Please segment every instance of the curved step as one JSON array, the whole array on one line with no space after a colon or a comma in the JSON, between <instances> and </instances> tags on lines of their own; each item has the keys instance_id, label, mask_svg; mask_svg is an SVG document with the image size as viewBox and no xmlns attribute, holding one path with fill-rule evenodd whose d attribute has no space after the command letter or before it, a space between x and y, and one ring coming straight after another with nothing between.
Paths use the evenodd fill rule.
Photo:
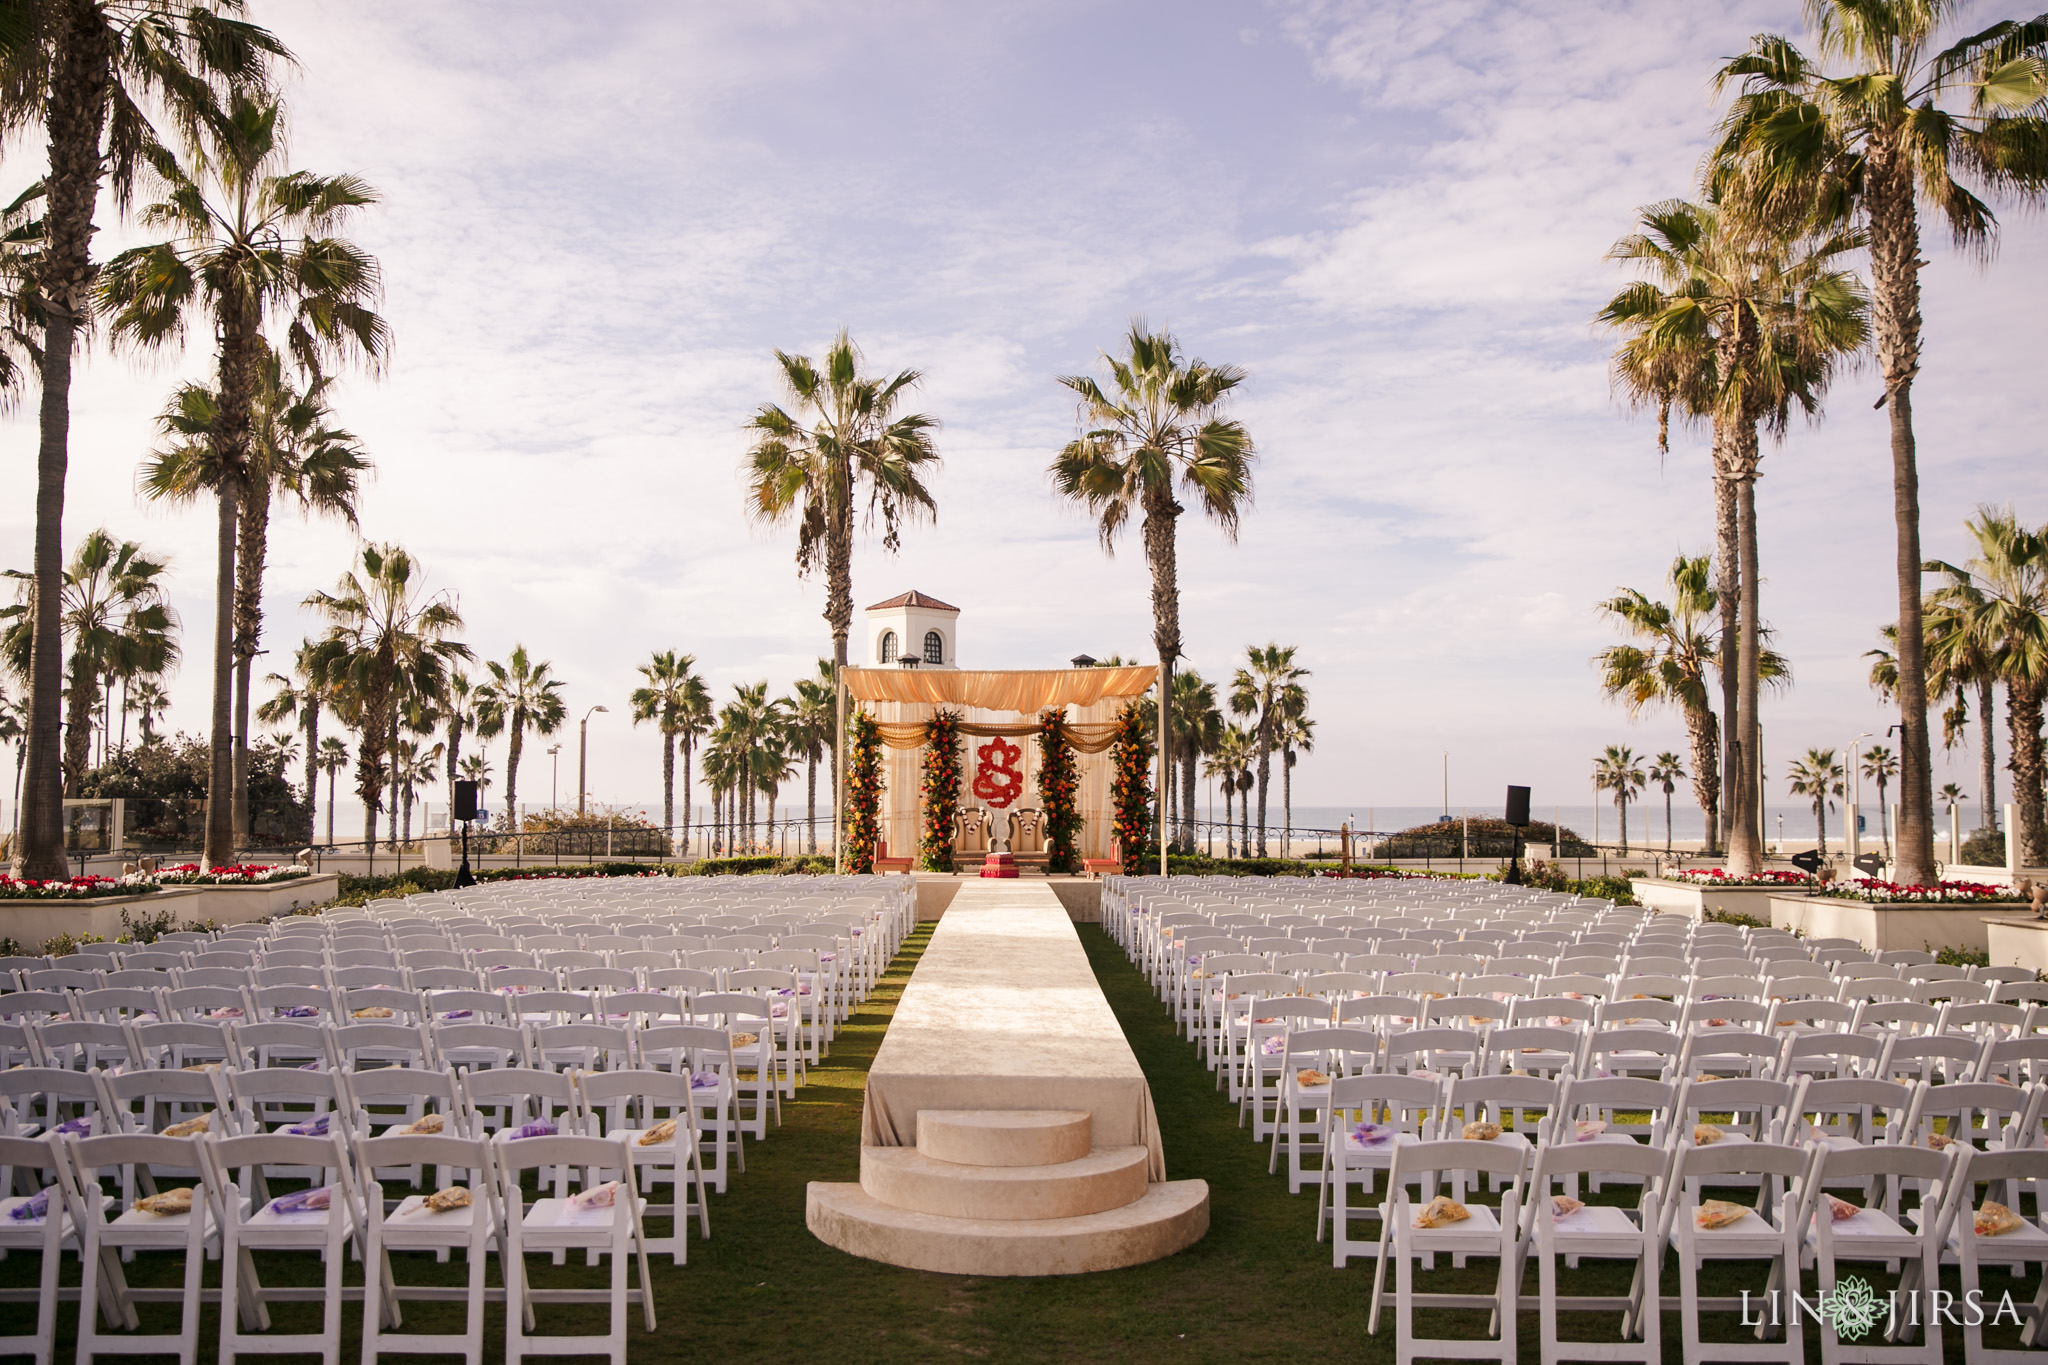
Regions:
<instances>
[{"instance_id":1,"label":"curved step","mask_svg":"<svg viewBox=\"0 0 2048 1365\"><path fill-rule=\"evenodd\" d=\"M910 1269L979 1276L1031 1276L1087 1273L1141 1264L1171 1255L1197 1242L1209 1228L1209 1202L1206 1181L1192 1180L1151 1184L1142 1198L1123 1208L1079 1217L1021 1221L950 1218L892 1207L870 1197L857 1184L812 1182L807 1189L807 1226L820 1240L850 1254Z\"/></svg>"},{"instance_id":2,"label":"curved step","mask_svg":"<svg viewBox=\"0 0 2048 1365\"><path fill-rule=\"evenodd\" d=\"M934 1159L963 1165L993 1167L1047 1166L1085 1158L1092 1148L1092 1120L1088 1111L1032 1110L921 1110L917 1116L917 1150Z\"/></svg>"},{"instance_id":3,"label":"curved step","mask_svg":"<svg viewBox=\"0 0 2048 1365\"><path fill-rule=\"evenodd\" d=\"M860 1186L872 1199L899 1209L956 1218L990 1220L1043 1220L1101 1213L1131 1205L1147 1192L1149 1151L1141 1146L1100 1148L1076 1160L1047 1165L1019 1166L964 1165L935 1159L913 1148L871 1146L862 1148Z\"/></svg>"}]
</instances>

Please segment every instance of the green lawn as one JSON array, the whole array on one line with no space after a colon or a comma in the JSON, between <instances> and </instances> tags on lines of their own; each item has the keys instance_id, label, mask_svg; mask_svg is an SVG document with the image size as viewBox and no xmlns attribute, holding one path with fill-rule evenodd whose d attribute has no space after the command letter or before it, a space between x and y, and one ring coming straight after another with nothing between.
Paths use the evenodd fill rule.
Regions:
<instances>
[{"instance_id":1,"label":"green lawn","mask_svg":"<svg viewBox=\"0 0 2048 1365\"><path fill-rule=\"evenodd\" d=\"M1342 1359L1392 1360L1391 1312L1378 1338L1366 1335L1371 1263L1332 1269L1326 1245L1314 1241L1314 1194L1287 1195L1284 1180L1266 1175L1267 1151L1238 1130L1235 1113L1136 971L1096 926L1082 926L1081 939L1151 1084L1173 1178L1205 1178L1212 1189L1212 1229L1198 1246L1164 1261L1124 1271L1042 1280L974 1279L900 1270L832 1251L811 1237L802 1222L806 1182L857 1180L861 1093L865 1072L931 928L913 935L875 995L841 1033L826 1066L815 1069L767 1144L748 1149L749 1168L726 1196L713 1196L711 1241L692 1240L687 1268L655 1263L659 1331L649 1337L632 1317L631 1348L635 1361L787 1361L843 1349L860 1362L920 1361L948 1355L1000 1361L1295 1361L1333 1354ZM458 1330L449 1306L420 1304L406 1308L410 1329ZM136 1284L175 1284L178 1269L169 1257L145 1258L130 1269ZM599 1284L602 1270L535 1267L542 1287ZM318 1282L309 1257L264 1264L268 1282ZM1581 1292L1619 1292L1625 1273L1589 1268L1567 1284ZM1709 1276L1708 1293L1761 1286L1761 1275L1736 1267ZM13 1255L0 1265L0 1284L33 1285L34 1257ZM1438 1273L1427 1287L1484 1289L1489 1270ZM460 1264L437 1268L414 1259L401 1277L459 1282ZM542 1330L561 1330L572 1316L593 1325L594 1310L543 1310ZM23 1305L0 1306L0 1332L30 1331ZM280 1325L306 1330L311 1308L294 1305L275 1310ZM1521 1325L1522 1359L1537 1360L1533 1313ZM76 1310L67 1306L58 1359L69 1362ZM1676 1314L1666 1314L1666 1360L1679 1361ZM212 1360L216 1312L209 1307L201 1337L203 1358ZM485 1357L503 1359L495 1309ZM353 1306L343 1359L359 1358ZM1450 1335L1457 1327L1432 1314L1424 1330ZM1950 1333L1949 1361L1962 1362L1960 1333ZM1992 1335L1991 1345L2015 1344L2009 1331ZM1817 1338L1809 1336L1809 1359L1819 1360Z\"/></svg>"}]
</instances>

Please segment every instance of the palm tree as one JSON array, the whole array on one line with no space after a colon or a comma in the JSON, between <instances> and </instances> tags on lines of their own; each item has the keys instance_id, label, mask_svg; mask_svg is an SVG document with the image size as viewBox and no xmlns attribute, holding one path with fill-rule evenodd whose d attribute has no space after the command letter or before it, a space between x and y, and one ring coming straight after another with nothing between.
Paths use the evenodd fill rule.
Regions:
<instances>
[{"instance_id":1,"label":"palm tree","mask_svg":"<svg viewBox=\"0 0 2048 1365\"><path fill-rule=\"evenodd\" d=\"M0 689L0 742L15 746L16 774L14 793L15 813L18 817L21 778L26 752L26 731L27 709L25 699L7 696L4 689Z\"/></svg>"},{"instance_id":2,"label":"palm tree","mask_svg":"<svg viewBox=\"0 0 2048 1365\"><path fill-rule=\"evenodd\" d=\"M272 696L256 710L256 717L266 725L276 725L296 720L305 735L305 788L308 799L308 841L312 838L312 802L316 788L317 766L321 749L319 727L321 714L331 695L332 689L320 671L320 649L314 641L303 641L295 654L292 676L270 673L263 680L275 689Z\"/></svg>"},{"instance_id":3,"label":"palm tree","mask_svg":"<svg viewBox=\"0 0 2048 1365\"><path fill-rule=\"evenodd\" d=\"M81 328L89 330L96 269L90 254L100 187L111 176L124 211L140 160L157 143L146 110L165 112L181 127L206 114L228 88L263 88L271 59L289 56L271 33L240 20L241 0L33 0L11 6L0 36L0 122L13 129L39 123L47 138L46 215L34 307L43 336L36 357L41 383L33 574L43 589L30 634L34 640L27 767L28 796L14 858L17 877L64 877L60 762L62 516L68 459L73 358Z\"/></svg>"},{"instance_id":4,"label":"palm tree","mask_svg":"<svg viewBox=\"0 0 2048 1365\"><path fill-rule=\"evenodd\" d=\"M1620 844L1623 857L1628 854L1627 809L1629 803L1639 798L1647 779L1639 759L1629 746L1608 745L1603 756L1595 761L1595 789L1614 792L1613 799L1619 813Z\"/></svg>"},{"instance_id":5,"label":"palm tree","mask_svg":"<svg viewBox=\"0 0 2048 1365\"><path fill-rule=\"evenodd\" d=\"M2012 508L1983 507L1967 525L1979 551L1964 567L1940 562L1932 564L1951 581L1935 594L1933 620L1945 630L1966 635L2005 684L2017 851L2022 866L2048 864L2048 811L2044 811L2043 702L2048 693L2048 525L2036 530L2023 526Z\"/></svg>"},{"instance_id":6,"label":"palm tree","mask_svg":"<svg viewBox=\"0 0 2048 1365\"><path fill-rule=\"evenodd\" d=\"M1937 697L1953 693L1958 700L1945 715L1945 745L1967 718L1961 701L1964 687L1974 688L1979 729L1979 764L1984 828L1999 829L1995 751L1994 686L2003 676L1997 643L1975 627L1991 609L1978 585L1968 572L1935 560L1932 565L1944 580L1924 604L1929 695Z\"/></svg>"},{"instance_id":7,"label":"palm tree","mask_svg":"<svg viewBox=\"0 0 2048 1365\"><path fill-rule=\"evenodd\" d=\"M1898 775L1899 767L1898 759L1889 747L1880 745L1871 747L1864 752L1861 770L1863 777L1874 781L1878 789L1881 843L1888 862L1891 855L1890 832L1888 822L1887 788L1891 780Z\"/></svg>"},{"instance_id":8,"label":"palm tree","mask_svg":"<svg viewBox=\"0 0 2048 1365\"><path fill-rule=\"evenodd\" d=\"M1934 42L1943 21L1962 8L1952 0L1809 0L1807 10L1823 56L1844 68L1833 75L1780 35L1763 35L1718 75L1720 84L1739 83L1742 92L1728 114L1718 155L1779 213L1839 213L1867 230L1876 325L1875 344L1889 415L1897 546L1901 795L1897 878L1914 886L1934 883L1931 757L1922 611L1918 478L1911 396L1921 361L1921 204L1943 218L1955 242L1987 251L1997 223L1989 207L1954 178L1958 169L1988 188L2037 202L2048 185L2048 63L2048 26L2003 21L1940 49Z\"/></svg>"},{"instance_id":9,"label":"palm tree","mask_svg":"<svg viewBox=\"0 0 2048 1365\"><path fill-rule=\"evenodd\" d=\"M247 835L248 721L253 660L261 652L262 600L272 499L288 497L305 513L331 516L354 528L361 475L372 467L354 435L333 425L327 394L332 378L316 375L301 389L285 371L280 355L259 338L255 385L250 408L246 464L239 479L234 621L234 824L238 834ZM204 495L219 496L223 466L214 432L221 411L219 393L201 384L182 384L158 419L158 429L172 440L144 461L137 484L144 499L184 506Z\"/></svg>"},{"instance_id":10,"label":"palm tree","mask_svg":"<svg viewBox=\"0 0 2048 1365\"><path fill-rule=\"evenodd\" d=\"M1313 751L1315 721L1297 711L1284 716L1280 723L1280 741L1283 752L1283 832L1281 852L1283 857L1290 856L1291 842L1291 775L1299 757Z\"/></svg>"},{"instance_id":11,"label":"palm tree","mask_svg":"<svg viewBox=\"0 0 2048 1365\"><path fill-rule=\"evenodd\" d=\"M438 691L450 664L472 657L470 649L450 637L463 626L456 602L445 593L426 594L423 573L408 553L394 544L368 544L361 550L361 571L344 575L333 593L315 592L303 604L327 617L331 625L318 644L319 667L338 693L343 713L358 730L357 788L365 806L365 850L373 855L386 756L396 748L402 703L410 693Z\"/></svg>"},{"instance_id":12,"label":"palm tree","mask_svg":"<svg viewBox=\"0 0 2048 1365\"><path fill-rule=\"evenodd\" d=\"M1258 856L1267 857L1267 802L1272 750L1279 738L1283 718L1305 711L1306 699L1299 680L1310 676L1309 671L1294 664L1297 646L1282 647L1270 643L1266 647L1248 646L1246 666L1235 671L1229 705L1234 714L1257 717L1254 727L1257 759L1258 823Z\"/></svg>"},{"instance_id":13,"label":"palm tree","mask_svg":"<svg viewBox=\"0 0 2048 1365\"><path fill-rule=\"evenodd\" d=\"M484 809L484 795L493 784L491 766L486 755L480 753L467 756L461 760L460 770L463 779L477 783L478 793L479 809Z\"/></svg>"},{"instance_id":14,"label":"palm tree","mask_svg":"<svg viewBox=\"0 0 2048 1365\"><path fill-rule=\"evenodd\" d=\"M853 608L851 572L855 504L865 495L870 527L880 521L886 551L898 548L902 524L935 514L935 501L923 481L938 469L940 458L932 438L940 423L928 414L898 415L898 407L923 376L910 368L884 379L863 374L861 353L843 328L817 366L809 357L776 351L787 405L763 404L748 425L755 438L747 460L749 512L755 519L775 526L794 519L798 529L797 563L801 577L823 567L826 579L826 616L833 635L834 684L848 660L847 645ZM836 785L838 736L833 736Z\"/></svg>"},{"instance_id":15,"label":"palm tree","mask_svg":"<svg viewBox=\"0 0 2048 1365\"><path fill-rule=\"evenodd\" d=\"M695 657L671 651L659 651L637 669L647 682L631 694L629 703L633 724L654 721L661 737L664 802L663 826L673 840L674 820L674 780L677 739L695 715L709 710L709 691L694 670ZM689 776L685 771L685 826L688 822Z\"/></svg>"},{"instance_id":16,"label":"palm tree","mask_svg":"<svg viewBox=\"0 0 2048 1365\"><path fill-rule=\"evenodd\" d=\"M1175 482L1200 499L1202 509L1234 541L1242 512L1251 505L1254 443L1242 423L1219 417L1223 403L1249 376L1241 368L1185 358L1170 332L1152 332L1140 317L1131 323L1124 356L1102 355L1110 374L1113 393L1087 375L1061 375L1057 381L1079 395L1080 435L1061 450L1049 470L1057 493L1082 504L1096 518L1104 553L1113 553L1116 536L1137 513L1152 583L1155 652L1161 664L1161 697L1173 697L1173 668L1182 651L1178 590L1176 520L1184 509L1175 496ZM1162 766L1172 763L1170 726L1161 734ZM1160 840L1163 860L1167 842L1162 799ZM1265 783L1261 781L1262 844Z\"/></svg>"},{"instance_id":17,"label":"palm tree","mask_svg":"<svg viewBox=\"0 0 2048 1365\"><path fill-rule=\"evenodd\" d=\"M1945 806L1950 817L1952 832L1955 826L1957 807L1966 802L1968 798L1957 783L1949 782L1940 789L1938 796ZM1951 838L1950 862L1960 862L1960 851L1956 840Z\"/></svg>"},{"instance_id":18,"label":"palm tree","mask_svg":"<svg viewBox=\"0 0 2048 1365\"><path fill-rule=\"evenodd\" d=\"M1190 853L1196 851L1196 791L1200 758L1213 752L1225 725L1215 684L1205 680L1192 670L1176 673L1173 682L1173 753L1180 770L1178 786L1180 793L1181 841Z\"/></svg>"},{"instance_id":19,"label":"palm tree","mask_svg":"<svg viewBox=\"0 0 2048 1365\"><path fill-rule=\"evenodd\" d=\"M1806 233L1799 224L1737 212L1722 204L1672 200L1642 210L1638 232L1615 244L1609 258L1639 264L1650 276L1619 293L1599 319L1628 335L1614 364L1616 381L1636 399L1713 422L1723 710L1731 722L1721 774L1728 784L1729 867L1749 872L1762 866L1762 812L1754 808L1755 776L1743 755L1755 753L1757 690L1763 681L1754 489L1760 457L1759 424L1782 438L1794 406L1813 416L1841 358L1861 348L1866 334L1864 297L1854 276L1839 268L1840 259L1863 244L1855 233Z\"/></svg>"},{"instance_id":20,"label":"palm tree","mask_svg":"<svg viewBox=\"0 0 2048 1365\"><path fill-rule=\"evenodd\" d=\"M1206 767L1207 776L1220 781L1225 801L1226 858L1232 857L1234 830L1232 811L1239 778L1248 774L1255 745L1252 732L1249 728L1226 723L1222 725L1221 733L1211 752L1211 757Z\"/></svg>"},{"instance_id":21,"label":"palm tree","mask_svg":"<svg viewBox=\"0 0 2048 1365\"><path fill-rule=\"evenodd\" d=\"M155 722L169 709L169 696L154 678L141 678L135 685L126 703L128 709L137 715L143 745L147 746L160 738Z\"/></svg>"},{"instance_id":22,"label":"palm tree","mask_svg":"<svg viewBox=\"0 0 2048 1365\"><path fill-rule=\"evenodd\" d=\"M402 815L402 825L398 842L401 848L411 844L412 812L420 787L433 785L440 775L444 747L438 743L426 748L418 739L401 739L398 744L393 765L400 797L398 805Z\"/></svg>"},{"instance_id":23,"label":"palm tree","mask_svg":"<svg viewBox=\"0 0 2048 1365\"><path fill-rule=\"evenodd\" d=\"M1790 794L1807 797L1812 801L1816 819L1820 854L1826 855L1825 815L1830 797L1842 797L1844 790L1844 769L1832 749L1809 749L1805 757L1792 763L1788 772Z\"/></svg>"},{"instance_id":24,"label":"palm tree","mask_svg":"<svg viewBox=\"0 0 2048 1365\"><path fill-rule=\"evenodd\" d=\"M164 597L167 561L150 558L136 541L118 541L105 529L96 529L79 544L61 577L60 639L70 639L64 755L65 794L77 796L91 762L94 717L106 679L125 672L161 674L178 658L177 619ZM7 571L20 587L21 601L0 611L0 619L9 623L0 635L0 652L16 677L33 678L31 658L37 581L33 573Z\"/></svg>"},{"instance_id":25,"label":"palm tree","mask_svg":"<svg viewBox=\"0 0 2048 1365\"><path fill-rule=\"evenodd\" d=\"M317 771L326 775L328 784L325 842L331 847L334 843L334 827L336 796L335 788L336 777L349 763L347 744L338 737L328 736L321 739L312 762Z\"/></svg>"},{"instance_id":26,"label":"palm tree","mask_svg":"<svg viewBox=\"0 0 2048 1365\"><path fill-rule=\"evenodd\" d=\"M1678 708L1685 722L1691 747L1693 792L1703 814L1710 849L1720 829L1719 721L1713 709L1706 675L1723 657L1711 619L1719 601L1708 558L1678 556L1667 573L1673 596L1667 605L1638 590L1624 587L1598 608L1640 642L1610 646L1595 657L1604 695L1622 700L1632 718L1657 704Z\"/></svg>"},{"instance_id":27,"label":"palm tree","mask_svg":"<svg viewBox=\"0 0 2048 1365\"><path fill-rule=\"evenodd\" d=\"M486 662L489 678L475 692L478 737L494 738L502 732L508 735L506 778L507 829L518 831L517 776L526 730L542 735L552 734L567 716L561 693L564 684L553 676L551 662L531 660L523 644L518 644L504 663Z\"/></svg>"},{"instance_id":28,"label":"palm tree","mask_svg":"<svg viewBox=\"0 0 2048 1365\"><path fill-rule=\"evenodd\" d=\"M214 704L205 859L210 866L232 861L234 848L235 678L239 658L252 659L260 618L238 621L237 579L260 567L261 539L241 553L241 513L254 500L268 507L269 487L255 436L269 328L282 324L292 358L309 371L336 359L360 355L376 365L387 347L387 326L371 307L379 288L376 261L334 232L377 197L359 178L283 170L278 101L237 92L195 124L190 171L162 146L143 153L166 195L143 211L145 225L171 229L172 239L123 251L102 272L97 291L116 338L146 350L182 343L186 326L203 319L216 336L216 395L203 429L210 451L192 463L212 470L203 481L218 503ZM353 470L340 475L352 499Z\"/></svg>"},{"instance_id":29,"label":"palm tree","mask_svg":"<svg viewBox=\"0 0 2048 1365\"><path fill-rule=\"evenodd\" d=\"M1659 785L1665 797L1666 813L1666 855L1672 854L1672 798L1677 783L1687 778L1682 756L1674 752L1666 751L1658 754L1652 762L1648 770L1648 782Z\"/></svg>"},{"instance_id":30,"label":"palm tree","mask_svg":"<svg viewBox=\"0 0 2048 1365\"><path fill-rule=\"evenodd\" d=\"M817 788L818 766L829 751L831 735L836 723L836 698L831 684L829 663L821 661L820 677L795 680L792 697L785 701L789 718L785 733L794 755L805 760L807 772L808 853L817 854Z\"/></svg>"},{"instance_id":31,"label":"palm tree","mask_svg":"<svg viewBox=\"0 0 2048 1365\"><path fill-rule=\"evenodd\" d=\"M473 688L466 674L459 670L451 670L446 677L441 704L441 713L447 736L444 745L444 772L447 785L447 799L451 815L455 805L454 785L461 774L462 741L465 734L474 730L476 723L476 700Z\"/></svg>"}]
</instances>

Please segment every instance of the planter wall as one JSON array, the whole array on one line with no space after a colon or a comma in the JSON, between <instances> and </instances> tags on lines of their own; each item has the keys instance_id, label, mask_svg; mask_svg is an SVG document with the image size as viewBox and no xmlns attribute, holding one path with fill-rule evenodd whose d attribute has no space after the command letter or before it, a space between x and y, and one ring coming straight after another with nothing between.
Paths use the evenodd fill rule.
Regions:
<instances>
[{"instance_id":1,"label":"planter wall","mask_svg":"<svg viewBox=\"0 0 2048 1365\"><path fill-rule=\"evenodd\" d=\"M1802 933L1807 939L1850 938L1872 952L1897 949L1935 951L1948 947L1987 950L1986 917L1997 912L1997 905L1882 904L1835 898L1777 894L1770 898L1770 923L1775 927Z\"/></svg>"},{"instance_id":2,"label":"planter wall","mask_svg":"<svg viewBox=\"0 0 2048 1365\"><path fill-rule=\"evenodd\" d=\"M0 937L12 937L28 955L40 954L42 944L65 933L76 936L97 935L110 942L125 932L120 918L124 909L135 919L168 911L180 922L196 917L198 887L172 887L141 895L74 900L0 900Z\"/></svg>"},{"instance_id":3,"label":"planter wall","mask_svg":"<svg viewBox=\"0 0 2048 1365\"><path fill-rule=\"evenodd\" d=\"M203 922L210 920L223 926L254 921L323 903L338 894L338 873L324 873L277 882L240 885L182 887L175 889L197 892L199 899L195 908L177 910L179 916Z\"/></svg>"},{"instance_id":4,"label":"planter wall","mask_svg":"<svg viewBox=\"0 0 2048 1365\"><path fill-rule=\"evenodd\" d=\"M1769 922L1771 897L1785 893L1770 887L1719 887L1683 881L1639 877L1632 882L1634 894L1641 904L1660 913L1681 914L1698 920L1706 912L1733 913L1751 916L1761 922Z\"/></svg>"},{"instance_id":5,"label":"planter wall","mask_svg":"<svg viewBox=\"0 0 2048 1365\"><path fill-rule=\"evenodd\" d=\"M1992 966L2019 966L2041 973L2048 970L2048 921L2035 920L2030 916L1987 918L1985 923Z\"/></svg>"}]
</instances>

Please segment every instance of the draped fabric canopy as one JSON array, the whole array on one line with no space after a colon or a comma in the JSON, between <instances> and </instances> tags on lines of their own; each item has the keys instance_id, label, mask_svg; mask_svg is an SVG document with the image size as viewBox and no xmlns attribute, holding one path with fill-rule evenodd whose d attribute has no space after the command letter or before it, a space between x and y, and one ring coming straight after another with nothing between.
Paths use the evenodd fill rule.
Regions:
<instances>
[{"instance_id":1,"label":"draped fabric canopy","mask_svg":"<svg viewBox=\"0 0 2048 1365\"><path fill-rule=\"evenodd\" d=\"M1087 725L1069 723L1066 736L1069 745L1079 753L1093 754L1107 751L1115 742L1116 726L1112 723ZM901 749L923 748L929 741L930 722L880 722L877 727L882 744L888 748ZM1042 728L1035 722L1011 724L988 724L962 721L956 727L961 734L973 737L1005 736L1010 737L1036 736Z\"/></svg>"},{"instance_id":2,"label":"draped fabric canopy","mask_svg":"<svg viewBox=\"0 0 2048 1365\"><path fill-rule=\"evenodd\" d=\"M1109 667L1044 670L956 670L847 667L842 674L849 694L859 701L917 703L955 706L1034 715L1047 708L1071 705L1085 707L1107 699L1140 697L1155 685L1157 670L1153 664Z\"/></svg>"}]
</instances>

